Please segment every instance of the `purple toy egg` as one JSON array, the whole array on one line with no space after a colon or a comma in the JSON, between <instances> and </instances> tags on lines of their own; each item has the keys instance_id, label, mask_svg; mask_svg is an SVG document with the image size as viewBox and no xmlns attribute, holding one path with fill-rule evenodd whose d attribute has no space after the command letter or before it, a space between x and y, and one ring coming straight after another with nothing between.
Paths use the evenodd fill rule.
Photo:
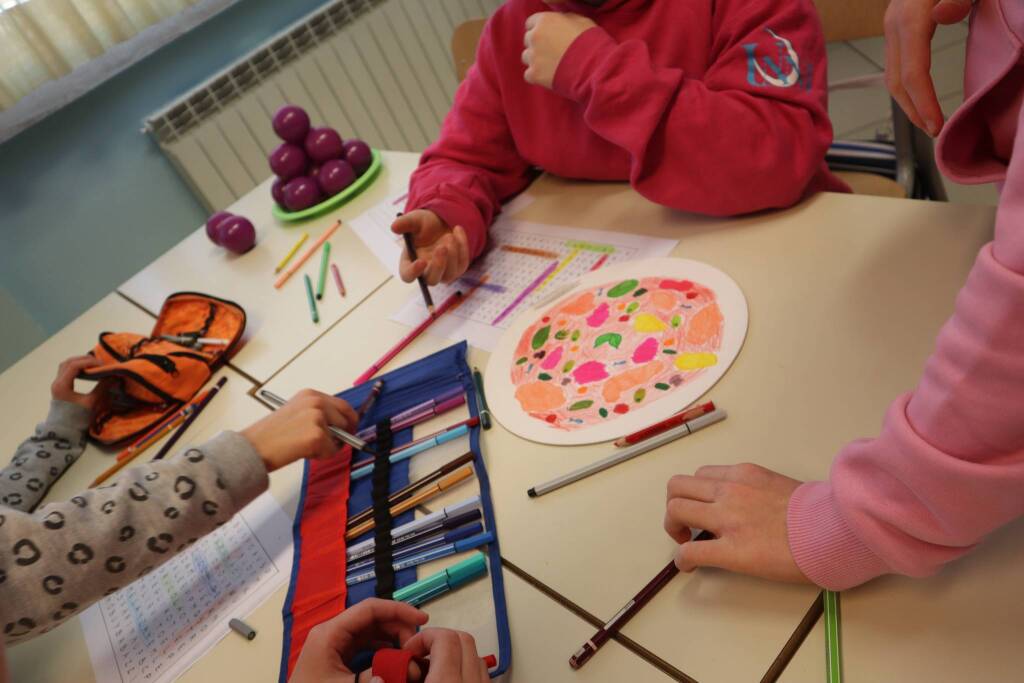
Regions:
<instances>
[{"instance_id":1,"label":"purple toy egg","mask_svg":"<svg viewBox=\"0 0 1024 683\"><path fill-rule=\"evenodd\" d=\"M276 204L283 207L285 206L284 187L287 181L278 177L273 182L271 188L271 195Z\"/></svg>"},{"instance_id":2,"label":"purple toy egg","mask_svg":"<svg viewBox=\"0 0 1024 683\"><path fill-rule=\"evenodd\" d=\"M317 178L320 187L325 195L332 196L340 192L352 184L356 178L355 171L347 161L335 159L325 162L322 167Z\"/></svg>"},{"instance_id":3,"label":"purple toy egg","mask_svg":"<svg viewBox=\"0 0 1024 683\"><path fill-rule=\"evenodd\" d=\"M293 212L309 208L320 201L321 194L320 189L315 179L304 176L300 176L289 181L284 187L285 207Z\"/></svg>"},{"instance_id":4,"label":"purple toy egg","mask_svg":"<svg viewBox=\"0 0 1024 683\"><path fill-rule=\"evenodd\" d=\"M220 245L220 227L225 221L234 215L225 211L218 211L209 217L205 225L206 233L209 239L215 244Z\"/></svg>"},{"instance_id":5,"label":"purple toy egg","mask_svg":"<svg viewBox=\"0 0 1024 683\"><path fill-rule=\"evenodd\" d=\"M233 216L220 224L220 237L222 246L237 254L245 253L256 244L256 233L253 224L247 219L241 216Z\"/></svg>"},{"instance_id":6,"label":"purple toy egg","mask_svg":"<svg viewBox=\"0 0 1024 683\"><path fill-rule=\"evenodd\" d=\"M300 107L292 105L286 105L277 111L272 121L273 130L281 139L298 145L302 144L310 128L310 119L307 113Z\"/></svg>"},{"instance_id":7,"label":"purple toy egg","mask_svg":"<svg viewBox=\"0 0 1024 683\"><path fill-rule=\"evenodd\" d=\"M368 169L372 162L372 153L370 147L363 140L353 139L348 141L344 145L344 158L353 168L358 175L362 175Z\"/></svg>"},{"instance_id":8,"label":"purple toy egg","mask_svg":"<svg viewBox=\"0 0 1024 683\"><path fill-rule=\"evenodd\" d=\"M270 168L275 175L287 181L301 174L305 171L308 162L304 151L297 145L289 143L283 143L272 152L269 158Z\"/></svg>"},{"instance_id":9,"label":"purple toy egg","mask_svg":"<svg viewBox=\"0 0 1024 683\"><path fill-rule=\"evenodd\" d=\"M342 138L335 129L327 127L311 128L305 139L305 151L313 162L322 163L331 159L341 158L344 153Z\"/></svg>"}]
</instances>

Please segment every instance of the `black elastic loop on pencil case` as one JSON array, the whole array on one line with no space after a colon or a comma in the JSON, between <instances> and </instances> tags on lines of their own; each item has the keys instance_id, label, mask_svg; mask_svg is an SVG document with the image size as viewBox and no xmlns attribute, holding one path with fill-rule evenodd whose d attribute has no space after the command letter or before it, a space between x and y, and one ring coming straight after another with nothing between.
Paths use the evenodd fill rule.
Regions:
<instances>
[{"instance_id":1,"label":"black elastic loop on pencil case","mask_svg":"<svg viewBox=\"0 0 1024 683\"><path fill-rule=\"evenodd\" d=\"M393 444L393 436L389 418L377 423L377 449L372 472L372 502L373 508L375 548L374 553L374 566L376 581L376 594L378 598L391 599L395 589L395 573L393 568L392 527L389 498L390 488L390 456Z\"/></svg>"}]
</instances>

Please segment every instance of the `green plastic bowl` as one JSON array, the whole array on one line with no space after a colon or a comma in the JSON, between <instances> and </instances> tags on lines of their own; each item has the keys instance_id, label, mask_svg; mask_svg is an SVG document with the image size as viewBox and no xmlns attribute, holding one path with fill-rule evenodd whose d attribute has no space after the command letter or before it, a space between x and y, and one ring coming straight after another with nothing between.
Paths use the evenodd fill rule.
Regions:
<instances>
[{"instance_id":1,"label":"green plastic bowl","mask_svg":"<svg viewBox=\"0 0 1024 683\"><path fill-rule=\"evenodd\" d=\"M373 149L371 164L368 169L347 188L335 195L311 207L295 212L290 212L274 203L272 210L274 217L285 222L297 222L317 217L346 203L358 195L374 182L382 167L382 158L379 150Z\"/></svg>"}]
</instances>

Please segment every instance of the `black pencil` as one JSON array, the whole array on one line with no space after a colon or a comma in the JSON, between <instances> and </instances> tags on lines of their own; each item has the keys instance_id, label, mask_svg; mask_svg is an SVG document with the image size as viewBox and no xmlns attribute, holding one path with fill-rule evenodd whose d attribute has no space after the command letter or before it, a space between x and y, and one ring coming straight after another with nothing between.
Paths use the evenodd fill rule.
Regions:
<instances>
[{"instance_id":1,"label":"black pencil","mask_svg":"<svg viewBox=\"0 0 1024 683\"><path fill-rule=\"evenodd\" d=\"M420 275L417 280L427 308L432 317L435 312L435 307L427 284L424 276ZM404 233L403 236L408 254L411 262L415 262L418 258L411 233Z\"/></svg>"},{"instance_id":2,"label":"black pencil","mask_svg":"<svg viewBox=\"0 0 1024 683\"><path fill-rule=\"evenodd\" d=\"M181 425L168 441L154 457L153 461L161 460L173 448L176 443L192 423L204 409L227 381L228 377L224 375L209 392L204 399Z\"/></svg>"}]
</instances>

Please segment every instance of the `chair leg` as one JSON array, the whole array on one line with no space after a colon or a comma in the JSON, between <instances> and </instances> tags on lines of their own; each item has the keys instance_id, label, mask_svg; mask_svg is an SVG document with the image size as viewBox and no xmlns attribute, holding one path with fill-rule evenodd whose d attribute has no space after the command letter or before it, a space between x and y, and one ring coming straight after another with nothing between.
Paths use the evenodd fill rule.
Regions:
<instances>
[{"instance_id":1,"label":"chair leg","mask_svg":"<svg viewBox=\"0 0 1024 683\"><path fill-rule=\"evenodd\" d=\"M921 193L924 198L936 201L949 201L941 174L938 169L935 160L933 139L916 127L913 130L913 144L918 176L921 183Z\"/></svg>"},{"instance_id":2,"label":"chair leg","mask_svg":"<svg viewBox=\"0 0 1024 683\"><path fill-rule=\"evenodd\" d=\"M896 160L896 181L903 187L907 197L916 197L916 178L915 147L913 137L914 126L895 100L891 99L892 114Z\"/></svg>"}]
</instances>

